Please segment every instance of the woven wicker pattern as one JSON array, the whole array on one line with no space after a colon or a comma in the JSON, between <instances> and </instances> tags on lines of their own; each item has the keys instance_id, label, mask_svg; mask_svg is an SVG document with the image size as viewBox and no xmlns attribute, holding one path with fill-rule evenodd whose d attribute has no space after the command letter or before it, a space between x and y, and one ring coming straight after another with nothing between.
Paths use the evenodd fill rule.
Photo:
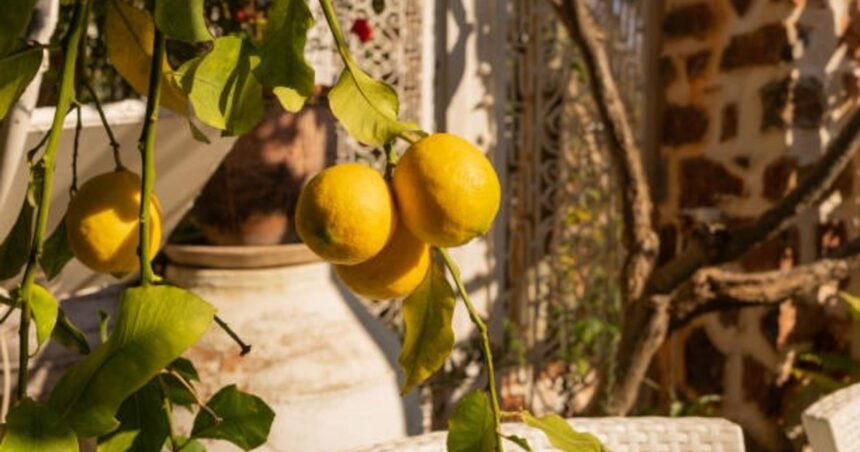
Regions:
<instances>
[{"instance_id":1,"label":"woven wicker pattern","mask_svg":"<svg viewBox=\"0 0 860 452\"><path fill-rule=\"evenodd\" d=\"M835 392L823 398L812 405L803 413L803 423L810 443L816 452L856 451L860 450L860 405L860 384L855 384Z\"/></svg>"},{"instance_id":2,"label":"woven wicker pattern","mask_svg":"<svg viewBox=\"0 0 860 452\"><path fill-rule=\"evenodd\" d=\"M576 418L567 420L576 430L594 433L612 452L744 452L744 445L740 427L724 419L708 418L676 418L641 417L637 418ZM356 452L386 452L403 451L426 452L445 452L446 432L435 432L430 434L400 440L360 450ZM507 434L513 434L526 438L535 451L550 451L554 450L541 432L521 424L508 423L503 425L503 431ZM518 452L523 450L512 443L507 442L505 450Z\"/></svg>"}]
</instances>

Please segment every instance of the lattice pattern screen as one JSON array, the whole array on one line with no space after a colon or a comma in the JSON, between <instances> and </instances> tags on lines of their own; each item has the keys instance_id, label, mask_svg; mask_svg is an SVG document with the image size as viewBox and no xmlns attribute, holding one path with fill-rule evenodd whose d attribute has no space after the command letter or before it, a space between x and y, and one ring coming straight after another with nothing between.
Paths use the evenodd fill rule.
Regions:
<instances>
[{"instance_id":1,"label":"lattice pattern screen","mask_svg":"<svg viewBox=\"0 0 860 452\"><path fill-rule=\"evenodd\" d=\"M618 295L615 280L623 251L620 242L620 215L614 177L598 121L577 56L559 22L547 1L515 0L510 18L511 80L509 97L511 102L509 162L510 212L507 241L505 298L511 318L507 338L508 349L515 351L516 356L508 355L517 370L506 378L511 404L542 405L537 407L559 411L569 408L570 393L593 379L593 370L609 353L615 333L608 325L617 324ZM604 31L617 82L630 107L641 105L641 81L642 15L636 1L593 1L592 12ZM541 390L547 375L560 381L547 393ZM548 372L553 366L562 372ZM632 107L631 118L639 113Z\"/></svg>"}]
</instances>

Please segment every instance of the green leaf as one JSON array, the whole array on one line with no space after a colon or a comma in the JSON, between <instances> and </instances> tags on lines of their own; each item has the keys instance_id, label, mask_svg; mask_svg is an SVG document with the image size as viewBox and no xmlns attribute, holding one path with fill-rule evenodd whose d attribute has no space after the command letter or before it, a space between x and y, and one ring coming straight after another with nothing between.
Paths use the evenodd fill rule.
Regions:
<instances>
[{"instance_id":1,"label":"green leaf","mask_svg":"<svg viewBox=\"0 0 860 452\"><path fill-rule=\"evenodd\" d=\"M102 343L107 342L109 335L109 328L110 316L105 310L99 309L97 313L99 320L99 337Z\"/></svg>"},{"instance_id":2,"label":"green leaf","mask_svg":"<svg viewBox=\"0 0 860 452\"><path fill-rule=\"evenodd\" d=\"M503 435L503 438L516 444L525 451L530 452L534 452L530 445L526 439L516 435Z\"/></svg>"},{"instance_id":3,"label":"green leaf","mask_svg":"<svg viewBox=\"0 0 860 452\"><path fill-rule=\"evenodd\" d=\"M177 442L180 446L179 452L206 452L206 448L198 441L193 439L189 439L182 437L177 437Z\"/></svg>"},{"instance_id":4,"label":"green leaf","mask_svg":"<svg viewBox=\"0 0 860 452\"><path fill-rule=\"evenodd\" d=\"M175 371L188 381L200 381L199 375L195 367L191 361L186 358L179 357L168 366L168 369Z\"/></svg>"},{"instance_id":5,"label":"green leaf","mask_svg":"<svg viewBox=\"0 0 860 452\"><path fill-rule=\"evenodd\" d=\"M74 255L67 241L67 233L65 220L65 216L61 220L57 227L44 243L44 249L41 257L39 263L46 277L49 281L55 278L62 270L68 262L72 259Z\"/></svg>"},{"instance_id":6,"label":"green leaf","mask_svg":"<svg viewBox=\"0 0 860 452\"><path fill-rule=\"evenodd\" d=\"M192 293L172 286L132 287L124 291L120 300L113 330L108 340L84 359L69 369L62 377L50 395L50 405L66 419L80 436L87 437L102 435L116 429L120 423L113 417L122 401L139 389L186 350L199 340L209 327L214 317L214 308Z\"/></svg>"},{"instance_id":7,"label":"green leaf","mask_svg":"<svg viewBox=\"0 0 860 452\"><path fill-rule=\"evenodd\" d=\"M606 450L602 444L594 435L575 431L564 419L557 415L551 414L537 418L526 411L521 414L525 424L543 431L553 446L565 452L600 452Z\"/></svg>"},{"instance_id":8,"label":"green leaf","mask_svg":"<svg viewBox=\"0 0 860 452\"><path fill-rule=\"evenodd\" d=\"M203 42L212 40L212 36L207 28L204 16L204 0L160 0L155 2L155 19L156 25L167 37L188 42Z\"/></svg>"},{"instance_id":9,"label":"green leaf","mask_svg":"<svg viewBox=\"0 0 860 452\"><path fill-rule=\"evenodd\" d=\"M31 399L25 398L13 407L8 414L3 440L0 444L0 452L70 452L79 450L78 441L74 433L56 413L49 408L35 402Z\"/></svg>"},{"instance_id":10,"label":"green leaf","mask_svg":"<svg viewBox=\"0 0 860 452\"><path fill-rule=\"evenodd\" d=\"M398 121L399 103L395 89L383 82L375 80L357 67L353 62L341 74L336 84L328 94L330 107L335 117L357 141L370 146L381 146L397 137L401 133L419 129L417 124Z\"/></svg>"},{"instance_id":11,"label":"green leaf","mask_svg":"<svg viewBox=\"0 0 860 452\"><path fill-rule=\"evenodd\" d=\"M187 123L193 139L198 142L204 144L211 144L211 142L207 135L195 124L193 120L189 116Z\"/></svg>"},{"instance_id":12,"label":"green leaf","mask_svg":"<svg viewBox=\"0 0 860 452\"><path fill-rule=\"evenodd\" d=\"M227 36L216 39L212 51L205 55L186 62L178 71L182 87L189 96L197 117L206 124L234 135L241 134L250 130L258 123L263 114L262 87L253 76L251 59L253 48L244 38L237 36Z\"/></svg>"},{"instance_id":13,"label":"green leaf","mask_svg":"<svg viewBox=\"0 0 860 452\"><path fill-rule=\"evenodd\" d=\"M160 389L156 380L152 380L133 394L122 403L117 413L117 418L120 422L120 429L111 434L98 439L98 452L160 452L169 435L169 426L167 417L163 407Z\"/></svg>"},{"instance_id":14,"label":"green leaf","mask_svg":"<svg viewBox=\"0 0 860 452\"><path fill-rule=\"evenodd\" d=\"M29 303L33 318L36 325L37 341L40 347L51 335L57 322L59 306L57 301L49 291L40 285L34 284L30 288L29 293L23 294L25 300Z\"/></svg>"},{"instance_id":15,"label":"green leaf","mask_svg":"<svg viewBox=\"0 0 860 452\"><path fill-rule=\"evenodd\" d=\"M286 110L293 112L299 111L308 97L313 94L315 77L314 70L305 60L305 48L308 30L313 26L314 21L306 0L275 0L268 13L264 40L258 52L261 61L255 70L255 74L260 83L266 86L274 87L274 93Z\"/></svg>"},{"instance_id":16,"label":"green leaf","mask_svg":"<svg viewBox=\"0 0 860 452\"><path fill-rule=\"evenodd\" d=\"M190 407L196 404L196 399L190 389L183 384L178 378L171 374L164 374L161 377L166 387L166 392L167 396L175 406Z\"/></svg>"},{"instance_id":17,"label":"green leaf","mask_svg":"<svg viewBox=\"0 0 860 452\"><path fill-rule=\"evenodd\" d=\"M22 51L0 59L0 120L4 119L37 73L43 59L43 49L36 48ZM4 5L0 10L0 23L4 14L2 10L13 9Z\"/></svg>"},{"instance_id":18,"label":"green leaf","mask_svg":"<svg viewBox=\"0 0 860 452\"><path fill-rule=\"evenodd\" d=\"M31 241L33 214L33 208L26 198L21 207L16 221L5 240L0 246L0 281L11 278L18 274L28 259Z\"/></svg>"},{"instance_id":19,"label":"green leaf","mask_svg":"<svg viewBox=\"0 0 860 452\"><path fill-rule=\"evenodd\" d=\"M90 347L83 332L71 322L62 309L59 309L58 314L57 324L52 333L52 338L58 343L67 348L75 350L82 354L90 354Z\"/></svg>"},{"instance_id":20,"label":"green leaf","mask_svg":"<svg viewBox=\"0 0 860 452\"><path fill-rule=\"evenodd\" d=\"M117 71L137 93L145 96L148 92L150 69L152 61L155 26L153 20L147 12L118 0L106 0L105 35L104 40L110 62ZM160 101L161 105L183 116L188 115L188 100L173 77L174 73L166 58L161 62L164 71Z\"/></svg>"},{"instance_id":21,"label":"green leaf","mask_svg":"<svg viewBox=\"0 0 860 452\"><path fill-rule=\"evenodd\" d=\"M250 450L260 446L266 442L275 414L261 398L239 391L234 384L221 389L208 401L207 406L221 418L220 423L205 410L201 410L195 418L192 431L192 437L198 438L224 439L245 450Z\"/></svg>"},{"instance_id":22,"label":"green leaf","mask_svg":"<svg viewBox=\"0 0 860 452\"><path fill-rule=\"evenodd\" d=\"M3 0L3 6L0 10L0 56L7 54L14 49L19 40L27 29L37 0ZM1 82L0 86L5 86ZM3 115L0 115L1 120Z\"/></svg>"},{"instance_id":23,"label":"green leaf","mask_svg":"<svg viewBox=\"0 0 860 452\"><path fill-rule=\"evenodd\" d=\"M498 439L495 430L493 414L486 393L482 391L472 391L463 398L454 410L448 424L447 448L448 452L491 452L495 450Z\"/></svg>"},{"instance_id":24,"label":"green leaf","mask_svg":"<svg viewBox=\"0 0 860 452\"><path fill-rule=\"evenodd\" d=\"M436 265L432 265L423 282L403 302L402 310L405 333L403 345L398 361L403 369L405 376L401 394L406 394L437 371L444 363L452 351L454 343L454 334L451 324L456 300L453 290L442 272Z\"/></svg>"}]
</instances>

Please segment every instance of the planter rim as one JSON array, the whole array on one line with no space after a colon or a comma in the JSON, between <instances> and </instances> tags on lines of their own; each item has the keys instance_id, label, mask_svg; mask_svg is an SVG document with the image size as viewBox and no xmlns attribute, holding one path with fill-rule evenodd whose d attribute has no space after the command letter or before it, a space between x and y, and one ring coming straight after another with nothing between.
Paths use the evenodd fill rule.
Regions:
<instances>
[{"instance_id":1,"label":"planter rim","mask_svg":"<svg viewBox=\"0 0 860 452\"><path fill-rule=\"evenodd\" d=\"M179 264L185 266L222 269L249 269L294 266L322 261L303 243L289 244L256 246L225 246L169 244L165 246L164 251L171 263Z\"/></svg>"}]
</instances>

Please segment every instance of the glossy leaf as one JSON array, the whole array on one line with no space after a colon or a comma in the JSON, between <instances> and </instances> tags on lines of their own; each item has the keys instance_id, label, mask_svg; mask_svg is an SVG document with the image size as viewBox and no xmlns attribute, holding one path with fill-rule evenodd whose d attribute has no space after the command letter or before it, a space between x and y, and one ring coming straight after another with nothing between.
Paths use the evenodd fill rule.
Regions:
<instances>
[{"instance_id":1,"label":"glossy leaf","mask_svg":"<svg viewBox=\"0 0 860 452\"><path fill-rule=\"evenodd\" d=\"M40 346L51 336L57 321L59 307L57 301L49 291L40 285L35 284L30 287L29 293L24 296L30 306L36 329L37 337L37 341Z\"/></svg>"},{"instance_id":2,"label":"glossy leaf","mask_svg":"<svg viewBox=\"0 0 860 452\"><path fill-rule=\"evenodd\" d=\"M565 452L601 452L606 450L598 439L593 435L589 433L577 432L562 418L558 415L552 414L540 417L536 417L527 412L523 412L522 415L524 423L532 427L540 429L547 437L553 446Z\"/></svg>"},{"instance_id":3,"label":"glossy leaf","mask_svg":"<svg viewBox=\"0 0 860 452\"><path fill-rule=\"evenodd\" d=\"M208 329L214 317L214 308L192 293L171 286L150 286L126 289L121 297L113 330L108 340L83 360L69 369L58 382L50 396L51 406L66 419L79 435L85 437L102 435L116 429L120 423L113 417L122 401L139 389L198 340Z\"/></svg>"},{"instance_id":4,"label":"glossy leaf","mask_svg":"<svg viewBox=\"0 0 860 452\"><path fill-rule=\"evenodd\" d=\"M204 410L201 410L195 418L192 431L192 438L206 438L226 440L245 450L251 450L265 443L268 437L272 422L274 418L274 413L263 400L256 396L239 391L234 384L221 389L207 402L207 406L221 418L220 423Z\"/></svg>"},{"instance_id":5,"label":"glossy leaf","mask_svg":"<svg viewBox=\"0 0 860 452\"><path fill-rule=\"evenodd\" d=\"M455 408L448 423L447 452L491 452L495 450L498 438L494 428L494 418L487 395L482 391L474 391L467 394Z\"/></svg>"},{"instance_id":6,"label":"glossy leaf","mask_svg":"<svg viewBox=\"0 0 860 452\"><path fill-rule=\"evenodd\" d=\"M241 134L250 130L258 123L263 113L262 88L251 72L252 47L244 38L237 36L226 36L215 40L213 49L207 54L187 62L179 71L182 88L188 93L196 115L200 120L209 125L235 135Z\"/></svg>"},{"instance_id":7,"label":"glossy leaf","mask_svg":"<svg viewBox=\"0 0 860 452\"><path fill-rule=\"evenodd\" d=\"M424 280L413 293L404 300L402 310L405 333L402 349L398 360L405 374L404 383L400 394L406 394L437 371L444 363L452 351L454 343L454 334L451 324L456 300L453 290L442 272L436 265L432 265L430 270Z\"/></svg>"},{"instance_id":8,"label":"glossy leaf","mask_svg":"<svg viewBox=\"0 0 860 452\"><path fill-rule=\"evenodd\" d=\"M314 21L306 0L275 0L269 11L265 32L265 37L259 50L260 62L254 73L261 84L274 88L274 93L286 110L296 112L301 109L308 97L313 93L315 76L313 68L305 61L305 48L308 30L313 26Z\"/></svg>"},{"instance_id":9,"label":"glossy leaf","mask_svg":"<svg viewBox=\"0 0 860 452\"><path fill-rule=\"evenodd\" d=\"M18 52L0 59L0 120L4 119L37 73L41 64L44 50L37 48ZM0 8L0 17L4 16L3 10L7 9L6 5Z\"/></svg>"},{"instance_id":10,"label":"glossy leaf","mask_svg":"<svg viewBox=\"0 0 860 452\"><path fill-rule=\"evenodd\" d=\"M341 74L336 84L328 94L330 108L337 119L356 140L369 146L380 146L394 139L401 133L419 129L416 124L398 121L399 103L395 90L387 84L374 79L359 69L355 64L351 63Z\"/></svg>"},{"instance_id":11,"label":"glossy leaf","mask_svg":"<svg viewBox=\"0 0 860 452\"><path fill-rule=\"evenodd\" d=\"M57 324L52 333L52 338L58 343L65 347L76 351L82 354L89 354L91 350L85 335L65 314L61 308L58 312Z\"/></svg>"},{"instance_id":12,"label":"glossy leaf","mask_svg":"<svg viewBox=\"0 0 860 452\"><path fill-rule=\"evenodd\" d=\"M44 243L44 248L43 253L39 261L40 266L48 280L54 279L74 256L74 255L67 241L67 231L64 217L55 229Z\"/></svg>"},{"instance_id":13,"label":"glossy leaf","mask_svg":"<svg viewBox=\"0 0 860 452\"><path fill-rule=\"evenodd\" d=\"M3 5L0 9L0 56L5 55L12 51L20 40L27 29L36 4L37 0L3 0ZM3 62L0 62L0 67L2 67ZM1 82L0 86L4 86Z\"/></svg>"},{"instance_id":14,"label":"glossy leaf","mask_svg":"<svg viewBox=\"0 0 860 452\"><path fill-rule=\"evenodd\" d=\"M516 435L504 435L503 438L516 444L522 449L528 452L534 452L529 443L526 439Z\"/></svg>"},{"instance_id":15,"label":"glossy leaf","mask_svg":"<svg viewBox=\"0 0 860 452\"><path fill-rule=\"evenodd\" d=\"M168 421L163 406L160 389L156 380L152 380L133 394L122 403L117 414L117 418L121 423L120 429L98 440L98 452L160 452L169 435Z\"/></svg>"},{"instance_id":16,"label":"glossy leaf","mask_svg":"<svg viewBox=\"0 0 860 452\"><path fill-rule=\"evenodd\" d=\"M33 212L33 208L26 198L22 204L16 221L12 228L3 242L0 246L0 280L12 278L20 272L28 258L32 234Z\"/></svg>"},{"instance_id":17,"label":"glossy leaf","mask_svg":"<svg viewBox=\"0 0 860 452\"><path fill-rule=\"evenodd\" d=\"M146 96L148 92L150 67L152 60L154 31L155 27L152 19L147 12L118 0L106 0L105 41L110 62L118 72L138 94ZM162 62L164 71L161 98L161 105L181 115L188 115L188 100L172 76L173 72L166 59Z\"/></svg>"},{"instance_id":18,"label":"glossy leaf","mask_svg":"<svg viewBox=\"0 0 860 452\"><path fill-rule=\"evenodd\" d=\"M212 40L212 36L207 28L204 16L204 0L157 0L155 4L155 19L157 27L169 38L190 42L203 42Z\"/></svg>"},{"instance_id":19,"label":"glossy leaf","mask_svg":"<svg viewBox=\"0 0 860 452\"><path fill-rule=\"evenodd\" d=\"M75 452L79 450L78 441L74 433L58 415L48 407L38 404L31 399L25 398L12 408L8 414L3 438L0 444L0 452Z\"/></svg>"}]
</instances>

